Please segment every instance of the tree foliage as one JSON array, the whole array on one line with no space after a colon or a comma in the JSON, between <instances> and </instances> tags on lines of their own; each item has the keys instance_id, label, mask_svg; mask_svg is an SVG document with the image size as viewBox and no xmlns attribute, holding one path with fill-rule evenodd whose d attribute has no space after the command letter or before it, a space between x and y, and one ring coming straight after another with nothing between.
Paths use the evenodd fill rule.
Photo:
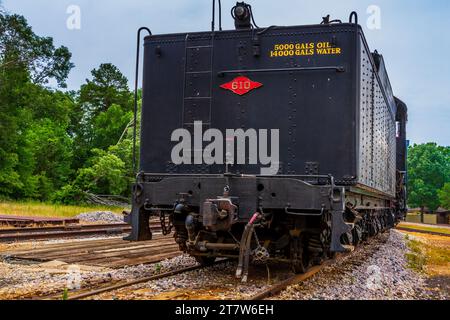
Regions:
<instances>
[{"instance_id":1,"label":"tree foliage","mask_svg":"<svg viewBox=\"0 0 450 320\"><path fill-rule=\"evenodd\" d=\"M20 162L18 166L18 172L20 173L24 186L22 189L22 196L28 198L38 198L42 200L50 200L53 190L61 188L69 180L71 172L72 148L72 143L64 127L61 126L49 119L43 119L32 124L23 135L20 151Z\"/></svg>"},{"instance_id":2,"label":"tree foliage","mask_svg":"<svg viewBox=\"0 0 450 320\"><path fill-rule=\"evenodd\" d=\"M133 123L129 123L133 118L133 112L126 112L121 106L113 104L109 109L104 112L100 113L93 121L93 145L98 148L105 149L112 145L118 144L120 138L123 137L124 131L127 128Z\"/></svg>"},{"instance_id":3,"label":"tree foliage","mask_svg":"<svg viewBox=\"0 0 450 320\"><path fill-rule=\"evenodd\" d=\"M71 54L67 48L54 46L52 38L39 36L34 33L24 17L0 12L0 115L0 195L17 199L26 198L58 201L68 203L83 201L86 192L125 195L129 193L129 185L133 174L131 168L132 93L128 89L127 80L113 64L103 64L92 71L92 79L86 81L79 91L63 92L56 88L46 87L51 83L65 88L67 76L74 65L70 62Z\"/></svg>"},{"instance_id":4,"label":"tree foliage","mask_svg":"<svg viewBox=\"0 0 450 320\"><path fill-rule=\"evenodd\" d=\"M0 14L0 58L1 62L0 66L2 69L14 66L19 66L29 71L29 76L34 83L39 84L47 84L52 78L62 87L66 86L65 81L74 65L70 62L71 54L67 48L63 46L56 48L53 43L53 39L49 37L41 37L36 35L23 16L17 15Z\"/></svg>"},{"instance_id":5,"label":"tree foliage","mask_svg":"<svg viewBox=\"0 0 450 320\"><path fill-rule=\"evenodd\" d=\"M442 189L438 191L438 194L440 202L441 207L445 208L446 209L450 209L450 182L449 182L445 184Z\"/></svg>"},{"instance_id":6,"label":"tree foliage","mask_svg":"<svg viewBox=\"0 0 450 320\"><path fill-rule=\"evenodd\" d=\"M92 76L91 80L87 79L85 84L82 85L77 95L76 113L72 116L72 121L71 130L74 137L74 147L76 155L75 163L75 167L80 167L93 155L91 151L95 149L105 149L118 142L132 118L132 93L128 90L127 80L119 70L113 64L101 64L98 69L95 69L91 72Z\"/></svg>"},{"instance_id":7,"label":"tree foliage","mask_svg":"<svg viewBox=\"0 0 450 320\"><path fill-rule=\"evenodd\" d=\"M128 87L128 82L125 76L113 65L109 63L105 64L101 64L98 69L91 70L92 80L86 80L87 83L81 86L79 100L87 116L94 118L101 112L105 112L114 104L121 106L126 111L132 111L132 95Z\"/></svg>"},{"instance_id":8,"label":"tree foliage","mask_svg":"<svg viewBox=\"0 0 450 320\"><path fill-rule=\"evenodd\" d=\"M132 95L127 86L127 80L117 68L110 64L102 64L99 68L92 71L93 80L86 80L87 83L81 86L80 90L76 95L75 111L71 118L70 132L73 137L74 149L74 160L71 165L75 173L71 182L60 190L54 200L65 203L70 203L82 200L85 193L116 195L129 195L130 186L133 177L132 162L132 125L133 113L130 111L132 107Z\"/></svg>"},{"instance_id":9,"label":"tree foliage","mask_svg":"<svg viewBox=\"0 0 450 320\"><path fill-rule=\"evenodd\" d=\"M450 147L441 147L434 143L415 145L409 148L408 161L409 197L409 205L415 207L427 207L431 210L435 210L439 207L440 203L439 195L438 191L442 189L446 183L450 183Z\"/></svg>"},{"instance_id":10,"label":"tree foliage","mask_svg":"<svg viewBox=\"0 0 450 320\"><path fill-rule=\"evenodd\" d=\"M46 198L53 184L44 171L39 172L32 166L39 166L38 161L23 162L27 159L33 158L34 154L28 142L31 135L30 130L39 128L37 123L44 123L45 119L56 124L53 129L63 127L58 132L64 132L64 125L68 118L68 110L70 106L65 99L65 94L61 92L57 93L43 86L53 79L59 86L65 86L65 81L73 65L70 61L71 54L66 47L55 48L51 38L37 36L28 25L24 17L17 15L10 15L2 11L0 17L0 133L0 193L12 197L30 196L40 198L44 193ZM45 141L38 141L42 136L36 136L35 143L40 144Z\"/></svg>"}]
</instances>

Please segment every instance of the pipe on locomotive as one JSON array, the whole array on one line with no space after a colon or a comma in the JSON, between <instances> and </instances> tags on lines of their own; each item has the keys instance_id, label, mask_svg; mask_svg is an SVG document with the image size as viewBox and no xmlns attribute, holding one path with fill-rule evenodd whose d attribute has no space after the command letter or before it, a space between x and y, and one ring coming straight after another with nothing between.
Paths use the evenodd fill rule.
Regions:
<instances>
[{"instance_id":1,"label":"pipe on locomotive","mask_svg":"<svg viewBox=\"0 0 450 320\"><path fill-rule=\"evenodd\" d=\"M153 35L148 27L140 27L137 32L137 39L136 62L135 77L134 100L134 107L133 130L133 152L132 150L133 156L133 175L137 173L136 169L137 165L136 166L137 161L136 156L136 145L137 123L138 101L138 92L139 70L140 48L141 31L147 31L149 35Z\"/></svg>"},{"instance_id":2,"label":"pipe on locomotive","mask_svg":"<svg viewBox=\"0 0 450 320\"><path fill-rule=\"evenodd\" d=\"M215 30L215 6L216 0L214 0L212 2L212 14L211 31L214 32ZM218 1L219 11L219 31L222 31L222 13L221 0L217 0Z\"/></svg>"}]
</instances>

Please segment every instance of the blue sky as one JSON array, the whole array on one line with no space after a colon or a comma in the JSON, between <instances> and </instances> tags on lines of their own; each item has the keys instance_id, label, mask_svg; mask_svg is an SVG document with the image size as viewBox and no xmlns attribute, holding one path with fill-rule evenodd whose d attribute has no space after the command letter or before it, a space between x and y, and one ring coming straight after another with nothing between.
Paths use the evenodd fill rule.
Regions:
<instances>
[{"instance_id":1,"label":"blue sky","mask_svg":"<svg viewBox=\"0 0 450 320\"><path fill-rule=\"evenodd\" d=\"M377 49L384 55L395 95L405 101L409 107L409 138L413 143L436 142L442 145L450 146L450 64L449 60L450 42L446 34L450 29L450 1L444 0L427 1L423 0L343 0L339 1L325 0L306 1L284 0L247 0L252 4L256 21L259 26L278 25L296 25L317 23L327 14L346 21L350 12L354 10L359 13L360 23L364 28L371 50ZM0 0L7 11L24 15L37 34L53 37L56 44L68 46L73 55L73 61L76 66L72 71L68 81L69 89L77 89L90 75L90 71L101 63L110 62L116 65L130 80L134 78L135 36L136 29L141 26L148 26L154 34L176 32L209 30L210 24L211 1L207 0L59 0ZM65 26L69 15L65 12L70 5L78 5L81 10L81 30L70 30ZM381 11L381 30L369 30L365 24L369 16L366 11L370 5L377 5ZM224 28L233 29L233 22L229 15L229 11L236 1L222 0Z\"/></svg>"}]
</instances>

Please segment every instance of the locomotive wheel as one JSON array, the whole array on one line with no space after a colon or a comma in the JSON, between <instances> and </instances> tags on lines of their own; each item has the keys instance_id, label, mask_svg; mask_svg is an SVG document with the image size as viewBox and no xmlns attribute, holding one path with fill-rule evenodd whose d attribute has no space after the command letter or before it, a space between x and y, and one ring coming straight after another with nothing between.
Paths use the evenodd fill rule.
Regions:
<instances>
[{"instance_id":1,"label":"locomotive wheel","mask_svg":"<svg viewBox=\"0 0 450 320\"><path fill-rule=\"evenodd\" d=\"M354 238L353 237L353 230L351 231L346 233L341 236L341 242L345 245L353 245Z\"/></svg>"},{"instance_id":2,"label":"locomotive wheel","mask_svg":"<svg viewBox=\"0 0 450 320\"><path fill-rule=\"evenodd\" d=\"M332 235L331 218L330 214L329 213L326 215L324 215L322 225L323 230L322 231L320 235L320 240L322 244L324 251L324 258L332 258L333 254L330 250L331 244Z\"/></svg>"},{"instance_id":3,"label":"locomotive wheel","mask_svg":"<svg viewBox=\"0 0 450 320\"><path fill-rule=\"evenodd\" d=\"M308 252L305 248L304 243L301 238L295 238L291 239L291 245L290 250L291 254L292 268L293 272L297 274L305 273L307 270L309 263L309 259Z\"/></svg>"},{"instance_id":4,"label":"locomotive wheel","mask_svg":"<svg viewBox=\"0 0 450 320\"><path fill-rule=\"evenodd\" d=\"M217 257L200 256L194 256L195 260L202 266L209 266L213 264L215 262L216 258Z\"/></svg>"},{"instance_id":5,"label":"locomotive wheel","mask_svg":"<svg viewBox=\"0 0 450 320\"><path fill-rule=\"evenodd\" d=\"M363 239L363 229L360 224L356 224L354 229L352 230L353 240L353 245L358 245Z\"/></svg>"},{"instance_id":6,"label":"locomotive wheel","mask_svg":"<svg viewBox=\"0 0 450 320\"><path fill-rule=\"evenodd\" d=\"M366 221L368 220L364 219L361 225L362 233L361 241L367 241L369 237L370 233L370 224Z\"/></svg>"},{"instance_id":7,"label":"locomotive wheel","mask_svg":"<svg viewBox=\"0 0 450 320\"><path fill-rule=\"evenodd\" d=\"M371 218L369 221L369 235L372 237L376 235L378 231L377 230L377 226L375 220L376 219Z\"/></svg>"}]
</instances>

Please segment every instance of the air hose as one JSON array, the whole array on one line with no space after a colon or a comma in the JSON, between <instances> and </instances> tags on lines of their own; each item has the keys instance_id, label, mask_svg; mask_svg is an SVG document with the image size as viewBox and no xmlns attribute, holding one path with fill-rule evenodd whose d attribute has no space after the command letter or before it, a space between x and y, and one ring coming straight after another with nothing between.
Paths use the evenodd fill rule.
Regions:
<instances>
[{"instance_id":1,"label":"air hose","mask_svg":"<svg viewBox=\"0 0 450 320\"><path fill-rule=\"evenodd\" d=\"M243 233L240 244L240 249L238 266L236 272L236 278L242 278L242 282L247 282L249 262L250 258L251 248L251 244L252 236L254 232L254 225L255 221L260 217L260 213L256 212L252 217L249 222L246 226Z\"/></svg>"}]
</instances>

